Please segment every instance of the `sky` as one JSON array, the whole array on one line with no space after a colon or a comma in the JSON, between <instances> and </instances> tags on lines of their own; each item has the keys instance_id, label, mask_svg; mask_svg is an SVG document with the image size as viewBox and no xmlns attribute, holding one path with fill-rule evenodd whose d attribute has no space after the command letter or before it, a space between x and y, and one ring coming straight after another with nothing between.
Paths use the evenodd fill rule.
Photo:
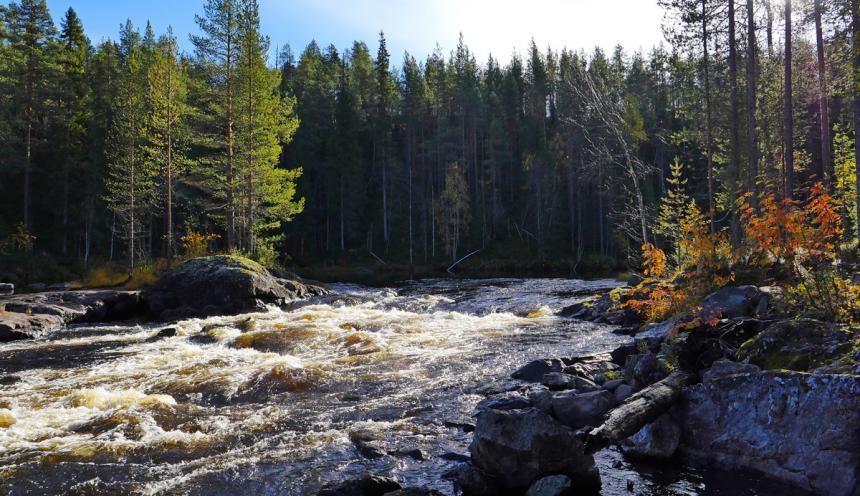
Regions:
<instances>
[{"instance_id":1,"label":"sky","mask_svg":"<svg viewBox=\"0 0 860 496\"><path fill-rule=\"evenodd\" d=\"M628 53L638 50L646 51L663 41L661 29L662 13L655 0L259 0L264 33L270 37L273 48L289 44L297 55L313 39L324 47L333 42L339 49L349 48L356 39L365 41L375 54L379 30L385 32L393 62L401 61L405 51L423 60L438 44L446 54L455 48L461 31L467 44L480 62L485 62L490 53L503 62L508 61L515 50L524 53L532 37L539 47L582 49L590 51L597 45L609 52L617 44L623 45ZM144 26L149 19L157 34L163 33L168 25L172 26L184 49L190 51L189 35L198 31L193 16L202 13L203 0L46 0L57 24L70 6L77 11L93 44L108 38L116 39L120 24L128 18L136 25Z\"/></svg>"}]
</instances>

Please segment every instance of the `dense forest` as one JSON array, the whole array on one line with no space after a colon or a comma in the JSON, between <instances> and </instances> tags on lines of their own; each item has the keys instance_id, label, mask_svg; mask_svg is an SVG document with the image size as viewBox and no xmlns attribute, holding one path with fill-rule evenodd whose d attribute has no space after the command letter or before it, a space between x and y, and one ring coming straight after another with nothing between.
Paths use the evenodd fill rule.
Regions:
<instances>
[{"instance_id":1,"label":"dense forest","mask_svg":"<svg viewBox=\"0 0 860 496\"><path fill-rule=\"evenodd\" d=\"M92 45L72 8L55 24L44 0L20 0L0 9L0 270L76 272L109 262L131 268L203 248L247 253L268 264L376 262L443 267L479 250L475 259L547 260L571 272L609 270L639 257L642 244L653 243L671 253L678 243L677 212L692 200L705 215L711 232L726 232L735 246L743 242L745 204L755 209L770 196L803 198L820 181L834 199L845 222L845 241L858 235L857 125L860 118L860 57L857 0L725 0L664 0L666 43L645 53L530 46L527 51L478 61L463 38L450 53L438 47L424 60L390 53L383 32L372 46L359 40L345 50L312 42L300 52L273 46L261 31L257 0L206 0L200 9L191 53L181 53L175 34L123 24L117 40Z\"/></svg>"}]
</instances>

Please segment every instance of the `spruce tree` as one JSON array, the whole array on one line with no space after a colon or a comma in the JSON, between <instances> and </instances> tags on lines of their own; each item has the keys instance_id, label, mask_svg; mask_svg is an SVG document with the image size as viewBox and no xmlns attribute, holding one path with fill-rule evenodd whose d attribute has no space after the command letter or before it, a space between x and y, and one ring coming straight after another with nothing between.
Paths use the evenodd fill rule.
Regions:
<instances>
[{"instance_id":1,"label":"spruce tree","mask_svg":"<svg viewBox=\"0 0 860 496\"><path fill-rule=\"evenodd\" d=\"M70 202L80 199L84 184L87 143L87 134L89 130L90 110L88 103L91 89L87 71L91 48L79 18L73 9L69 8L61 24L58 55L59 71L62 83L56 86L60 137L56 155L62 169L61 185L62 191L60 213L62 228L61 253L67 256L70 220Z\"/></svg>"},{"instance_id":2,"label":"spruce tree","mask_svg":"<svg viewBox=\"0 0 860 496\"><path fill-rule=\"evenodd\" d=\"M23 167L23 197L22 220L25 228L31 228L31 186L33 170L33 153L37 138L36 122L46 117L48 110L48 94L53 74L51 48L56 36L56 30L48 10L45 0L22 0L19 2L10 4L6 13L9 33L8 67L10 72L8 93L12 110L13 129L17 162Z\"/></svg>"}]
</instances>

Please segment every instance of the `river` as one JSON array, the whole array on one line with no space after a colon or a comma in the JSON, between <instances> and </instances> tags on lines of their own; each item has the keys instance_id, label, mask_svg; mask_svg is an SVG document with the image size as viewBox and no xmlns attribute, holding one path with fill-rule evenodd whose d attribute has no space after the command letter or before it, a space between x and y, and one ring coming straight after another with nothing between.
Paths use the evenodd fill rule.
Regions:
<instances>
[{"instance_id":1,"label":"river","mask_svg":"<svg viewBox=\"0 0 860 496\"><path fill-rule=\"evenodd\" d=\"M370 472L395 477L405 486L429 486L451 495L454 487L445 474L458 466L451 453L467 454L470 435L457 425L475 422L469 415L485 391L503 385L509 373L533 358L579 355L610 350L627 338L612 334L612 327L558 318L554 312L590 294L616 286L617 282L552 279L498 279L490 280L424 280L379 289L347 284L332 285L334 294L285 309L239 316L188 320L169 325L77 326L53 334L47 339L0 344L0 494L145 494L312 495L323 485ZM597 454L605 495L628 494L627 483L632 480L638 494L764 494L752 480L741 485L714 474L630 465L615 449ZM393 455L368 460L357 452L354 440L371 440Z\"/></svg>"}]
</instances>

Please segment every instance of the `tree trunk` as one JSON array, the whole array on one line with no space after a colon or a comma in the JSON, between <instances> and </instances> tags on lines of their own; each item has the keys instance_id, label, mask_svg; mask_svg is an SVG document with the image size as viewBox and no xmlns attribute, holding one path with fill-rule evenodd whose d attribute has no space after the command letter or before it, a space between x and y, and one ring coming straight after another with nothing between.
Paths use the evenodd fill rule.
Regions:
<instances>
[{"instance_id":1,"label":"tree trunk","mask_svg":"<svg viewBox=\"0 0 860 496\"><path fill-rule=\"evenodd\" d=\"M167 244L167 259L172 261L174 254L173 215L172 208L173 178L172 131L173 108L172 79L173 64L172 57L172 48L171 50L171 60L169 66L167 77L167 156L166 171L167 189L166 200L167 234L166 232Z\"/></svg>"},{"instance_id":2,"label":"tree trunk","mask_svg":"<svg viewBox=\"0 0 860 496\"><path fill-rule=\"evenodd\" d=\"M586 452L593 453L614 443L620 442L639 431L643 427L654 421L664 413L669 410L680 396L684 386L688 384L692 378L688 373L681 371L675 371L664 379L638 392L608 414L604 423L587 434Z\"/></svg>"},{"instance_id":3,"label":"tree trunk","mask_svg":"<svg viewBox=\"0 0 860 496\"><path fill-rule=\"evenodd\" d=\"M773 6L770 0L766 0L762 3L764 3L766 9L767 21L766 29L768 54L772 56L773 54Z\"/></svg>"},{"instance_id":4,"label":"tree trunk","mask_svg":"<svg viewBox=\"0 0 860 496\"><path fill-rule=\"evenodd\" d=\"M135 160L134 153L132 152L130 164L130 172L131 176L130 189L130 226L129 249L129 274L133 274L134 266L135 242L135 223L136 219L135 212L135 185Z\"/></svg>"},{"instance_id":5,"label":"tree trunk","mask_svg":"<svg viewBox=\"0 0 860 496\"><path fill-rule=\"evenodd\" d=\"M858 14L858 0L851 0L852 18L853 72L854 95L853 104L853 117L855 133L855 156L856 184L858 224L860 224L860 139L856 138L860 136L860 38L860 14ZM860 225L858 225L858 240L860 240Z\"/></svg>"},{"instance_id":6,"label":"tree trunk","mask_svg":"<svg viewBox=\"0 0 860 496\"><path fill-rule=\"evenodd\" d=\"M793 132L793 109L792 74L792 7L791 0L785 0L785 38L784 85L785 89L784 100L784 153L786 181L785 190L785 196L788 200L793 198L794 182Z\"/></svg>"},{"instance_id":7,"label":"tree trunk","mask_svg":"<svg viewBox=\"0 0 860 496\"><path fill-rule=\"evenodd\" d=\"M834 173L831 154L831 134L828 101L828 95L826 73L825 52L822 23L822 9L821 0L814 0L814 11L817 51L817 65L819 80L820 137L821 143L821 167L820 172L827 187L831 192L833 187Z\"/></svg>"},{"instance_id":8,"label":"tree trunk","mask_svg":"<svg viewBox=\"0 0 860 496\"><path fill-rule=\"evenodd\" d=\"M746 4L747 8L747 122L748 148L748 191L752 194L751 199L752 204L756 209L758 205L758 192L757 188L758 176L758 146L756 132L756 108L757 98L756 94L757 64L757 45L755 31L755 24L753 0L747 0Z\"/></svg>"},{"instance_id":9,"label":"tree trunk","mask_svg":"<svg viewBox=\"0 0 860 496\"><path fill-rule=\"evenodd\" d=\"M233 11L231 6L228 11L227 28L226 69L226 127L227 153L226 176L227 188L226 193L227 210L226 214L227 248L232 249L235 245L235 207L233 195L234 183L234 175L233 166L234 154L233 143L234 139L233 132L233 53Z\"/></svg>"},{"instance_id":10,"label":"tree trunk","mask_svg":"<svg viewBox=\"0 0 860 496\"><path fill-rule=\"evenodd\" d=\"M246 238L247 248L252 255L256 253L256 247L253 229L254 219L254 185L253 181L254 163L254 143L253 139L255 122L254 107L254 99L253 62L252 43L248 40L247 45L248 84L247 93L248 100L247 117L248 122L247 137L247 167L246 188L247 186ZM328 249L328 223L327 221L326 236L326 249Z\"/></svg>"},{"instance_id":11,"label":"tree trunk","mask_svg":"<svg viewBox=\"0 0 860 496\"><path fill-rule=\"evenodd\" d=\"M732 247L740 246L741 237L737 203L738 194L737 185L740 175L739 114L737 62L737 50L735 26L735 0L729 0L728 5L729 66L731 94L730 135L730 143L731 151L728 182L727 186L729 195L730 221Z\"/></svg>"},{"instance_id":12,"label":"tree trunk","mask_svg":"<svg viewBox=\"0 0 860 496\"><path fill-rule=\"evenodd\" d=\"M706 154L708 181L708 193L709 207L710 229L713 235L716 231L716 216L713 159L713 150L712 109L710 85L710 71L708 37L707 0L702 0L702 29L703 51L704 84L705 96L706 124Z\"/></svg>"}]
</instances>

